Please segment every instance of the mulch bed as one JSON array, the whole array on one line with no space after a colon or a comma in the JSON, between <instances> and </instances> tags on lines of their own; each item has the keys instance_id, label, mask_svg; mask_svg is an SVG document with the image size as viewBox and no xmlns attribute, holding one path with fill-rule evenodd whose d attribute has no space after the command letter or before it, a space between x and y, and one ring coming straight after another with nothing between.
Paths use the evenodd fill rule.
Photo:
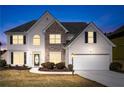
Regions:
<instances>
[{"instance_id":1,"label":"mulch bed","mask_svg":"<svg viewBox=\"0 0 124 93\"><path fill-rule=\"evenodd\" d=\"M40 66L39 71L43 71L56 72L70 72L70 70L66 68L62 69L56 69L58 68L50 69L49 69L41 67Z\"/></svg>"},{"instance_id":2,"label":"mulch bed","mask_svg":"<svg viewBox=\"0 0 124 93\"><path fill-rule=\"evenodd\" d=\"M6 67L0 67L0 71L3 70L28 70L31 69L25 66L10 66L12 67L8 66L4 66Z\"/></svg>"}]
</instances>

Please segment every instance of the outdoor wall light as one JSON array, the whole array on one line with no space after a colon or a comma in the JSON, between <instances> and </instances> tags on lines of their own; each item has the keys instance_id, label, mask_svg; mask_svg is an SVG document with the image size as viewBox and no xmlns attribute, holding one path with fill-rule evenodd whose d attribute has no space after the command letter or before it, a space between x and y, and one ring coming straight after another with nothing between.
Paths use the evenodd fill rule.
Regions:
<instances>
[{"instance_id":1,"label":"outdoor wall light","mask_svg":"<svg viewBox=\"0 0 124 93\"><path fill-rule=\"evenodd\" d=\"M72 55L72 58L74 58L74 54L72 53L71 57Z\"/></svg>"}]
</instances>

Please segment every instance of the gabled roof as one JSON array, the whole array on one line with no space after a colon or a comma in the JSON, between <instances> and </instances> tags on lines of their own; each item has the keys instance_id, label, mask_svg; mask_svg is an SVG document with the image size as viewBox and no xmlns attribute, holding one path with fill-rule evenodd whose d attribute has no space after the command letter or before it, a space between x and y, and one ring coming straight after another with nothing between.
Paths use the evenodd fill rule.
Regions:
<instances>
[{"instance_id":1,"label":"gabled roof","mask_svg":"<svg viewBox=\"0 0 124 93\"><path fill-rule=\"evenodd\" d=\"M117 46L109 40L98 27L92 22L88 24L87 25L84 29L85 30L83 30L79 33L67 44L65 46L71 45L74 41L77 37L78 39L78 36L90 26L93 26L96 30L98 32L102 35L100 36L104 36L102 37L105 38L105 39L108 43L114 47ZM72 43L72 41L73 41L73 42Z\"/></svg>"},{"instance_id":2,"label":"gabled roof","mask_svg":"<svg viewBox=\"0 0 124 93\"><path fill-rule=\"evenodd\" d=\"M83 30L87 25L86 23L82 22L59 22L70 32L66 32L72 34L77 34ZM4 33L12 32L10 33L15 32L26 32L35 24L37 20L33 20L29 22L28 22L16 27L9 30Z\"/></svg>"}]
</instances>

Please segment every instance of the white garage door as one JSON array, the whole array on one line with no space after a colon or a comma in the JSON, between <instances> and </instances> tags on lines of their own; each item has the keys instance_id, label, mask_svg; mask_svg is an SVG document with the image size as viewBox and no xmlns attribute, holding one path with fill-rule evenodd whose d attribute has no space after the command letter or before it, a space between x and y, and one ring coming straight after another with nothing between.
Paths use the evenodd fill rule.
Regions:
<instances>
[{"instance_id":1,"label":"white garage door","mask_svg":"<svg viewBox=\"0 0 124 93\"><path fill-rule=\"evenodd\" d=\"M74 66L74 70L109 70L110 58L110 56L106 54L107 55L75 55L73 59Z\"/></svg>"}]
</instances>

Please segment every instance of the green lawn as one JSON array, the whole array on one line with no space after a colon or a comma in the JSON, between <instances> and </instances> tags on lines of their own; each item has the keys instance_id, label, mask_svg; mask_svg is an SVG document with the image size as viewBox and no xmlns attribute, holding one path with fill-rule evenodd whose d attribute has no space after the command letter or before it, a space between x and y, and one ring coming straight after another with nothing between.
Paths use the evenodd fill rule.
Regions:
<instances>
[{"instance_id":1,"label":"green lawn","mask_svg":"<svg viewBox=\"0 0 124 93\"><path fill-rule=\"evenodd\" d=\"M0 86L19 87L31 87L29 86L34 87L32 86L36 87L40 87L38 86L45 87L100 87L105 86L94 81L89 80L81 77L77 75L74 76L70 75L49 75L35 74L31 73L27 70L3 70L1 71L0 72Z\"/></svg>"}]
</instances>

